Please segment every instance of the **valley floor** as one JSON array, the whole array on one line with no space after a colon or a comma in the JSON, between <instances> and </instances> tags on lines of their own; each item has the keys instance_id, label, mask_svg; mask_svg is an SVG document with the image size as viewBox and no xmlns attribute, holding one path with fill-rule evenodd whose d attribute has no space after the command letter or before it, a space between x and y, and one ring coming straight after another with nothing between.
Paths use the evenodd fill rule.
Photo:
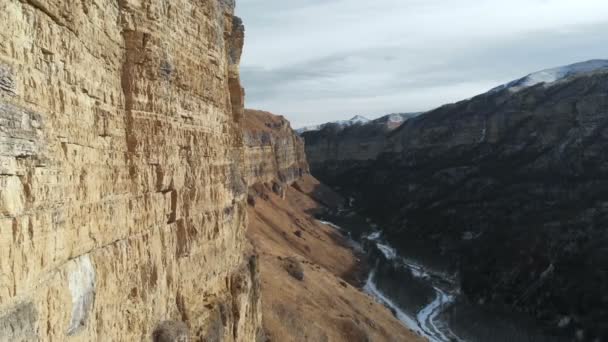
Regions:
<instances>
[{"instance_id":1,"label":"valley floor","mask_svg":"<svg viewBox=\"0 0 608 342\"><path fill-rule=\"evenodd\" d=\"M315 220L312 214L322 208L321 202L328 204L339 202L340 198L309 175L290 186L280 189L275 185L273 193L271 186L253 186L250 196L248 236L259 256L263 306L264 327L270 341L346 341L350 342L365 341L422 341L423 339L402 325L386 307L378 303L360 289L365 278L367 269L363 256L357 254L349 244L347 239L334 229ZM301 265L304 278L300 280L288 273L287 269L293 270L293 263Z\"/></svg>"}]
</instances>

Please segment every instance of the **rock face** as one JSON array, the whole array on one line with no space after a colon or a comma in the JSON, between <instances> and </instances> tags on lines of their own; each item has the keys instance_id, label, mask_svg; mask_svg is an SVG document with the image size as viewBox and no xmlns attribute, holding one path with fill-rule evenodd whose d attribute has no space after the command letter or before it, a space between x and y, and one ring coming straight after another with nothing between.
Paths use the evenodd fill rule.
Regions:
<instances>
[{"instance_id":1,"label":"rock face","mask_svg":"<svg viewBox=\"0 0 608 342\"><path fill-rule=\"evenodd\" d=\"M459 272L465 295L473 301L531 313L546 326L554 328L558 334L590 340L608 337L608 298L604 292L608 282L607 234L608 214L608 73L601 71L567 78L551 84L538 84L518 91L498 90L432 111L407 122L387 138L386 147L372 160L329 158L323 159L309 153L313 174L325 182L338 187L353 197L371 215L391 227L387 233L404 254L436 262Z\"/></svg>"},{"instance_id":2,"label":"rock face","mask_svg":"<svg viewBox=\"0 0 608 342\"><path fill-rule=\"evenodd\" d=\"M351 167L355 167L359 164L367 161L376 159L378 155L388 148L392 141L387 138L391 131L395 130L408 120L418 115L418 113L405 113L401 114L392 114L364 123L345 125L341 123L328 123L321 125L319 129L303 131L301 135L305 140L305 145L306 154L313 170L325 168L328 163L338 162L352 164Z\"/></svg>"},{"instance_id":3,"label":"rock face","mask_svg":"<svg viewBox=\"0 0 608 342\"><path fill-rule=\"evenodd\" d=\"M256 258L249 257L245 238L247 186L239 165L245 159L239 122L243 112L243 91L238 80L238 63L243 42L242 22L233 16L233 2L222 0L201 1L107 0L90 1L6 0L0 6L0 115L0 341L126 341L149 340L163 321L185 322L192 340L255 341L261 326Z\"/></svg>"},{"instance_id":4,"label":"rock face","mask_svg":"<svg viewBox=\"0 0 608 342\"><path fill-rule=\"evenodd\" d=\"M309 173L309 169L306 159L303 140L292 130L288 121L283 116L277 116L267 112L254 110L246 110L242 125L245 149L244 174L248 185L259 183L269 183L274 181L289 184Z\"/></svg>"}]
</instances>

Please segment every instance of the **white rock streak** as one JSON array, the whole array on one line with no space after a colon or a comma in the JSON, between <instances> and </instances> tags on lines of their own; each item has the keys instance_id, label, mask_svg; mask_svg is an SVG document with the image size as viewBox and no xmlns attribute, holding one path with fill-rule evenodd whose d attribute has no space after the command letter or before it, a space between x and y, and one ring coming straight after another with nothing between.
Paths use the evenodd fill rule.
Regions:
<instances>
[{"instance_id":1,"label":"white rock streak","mask_svg":"<svg viewBox=\"0 0 608 342\"><path fill-rule=\"evenodd\" d=\"M90 259L89 255L84 255L70 262L68 266L68 283L72 299L72 313L70 323L68 330L68 335L73 335L78 332L81 328L85 326L90 310L93 305L95 297L95 285L96 279L94 267Z\"/></svg>"}]
</instances>

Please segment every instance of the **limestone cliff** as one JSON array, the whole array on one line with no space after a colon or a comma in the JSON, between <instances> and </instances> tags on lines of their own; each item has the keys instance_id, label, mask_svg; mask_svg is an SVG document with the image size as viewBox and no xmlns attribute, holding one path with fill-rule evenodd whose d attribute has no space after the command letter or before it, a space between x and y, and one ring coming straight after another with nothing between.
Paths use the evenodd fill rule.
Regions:
<instances>
[{"instance_id":1,"label":"limestone cliff","mask_svg":"<svg viewBox=\"0 0 608 342\"><path fill-rule=\"evenodd\" d=\"M267 112L254 110L246 110L242 125L245 149L244 175L248 184L277 182L290 184L309 172L304 149L304 142L291 128L289 123L284 117L271 114Z\"/></svg>"},{"instance_id":2,"label":"limestone cliff","mask_svg":"<svg viewBox=\"0 0 608 342\"><path fill-rule=\"evenodd\" d=\"M193 340L255 341L261 325L256 259L247 256L245 195L247 189L239 165L244 157L238 120L242 116L243 92L238 79L238 62L243 42L242 24L233 15L234 1L88 0L7 0L0 2L0 138L0 341L126 341L149 340L165 326L161 321L184 321Z\"/></svg>"}]
</instances>

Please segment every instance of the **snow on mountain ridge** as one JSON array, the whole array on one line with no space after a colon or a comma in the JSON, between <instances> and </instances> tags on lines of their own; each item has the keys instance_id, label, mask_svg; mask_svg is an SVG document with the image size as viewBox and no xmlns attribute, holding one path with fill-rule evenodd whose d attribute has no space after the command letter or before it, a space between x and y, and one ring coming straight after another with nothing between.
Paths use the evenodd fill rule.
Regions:
<instances>
[{"instance_id":1,"label":"snow on mountain ridge","mask_svg":"<svg viewBox=\"0 0 608 342\"><path fill-rule=\"evenodd\" d=\"M365 123L370 121L369 119L360 115L355 115L354 117L349 120L345 121L347 122L352 123Z\"/></svg>"},{"instance_id":2,"label":"snow on mountain ridge","mask_svg":"<svg viewBox=\"0 0 608 342\"><path fill-rule=\"evenodd\" d=\"M299 134L309 131L319 130L326 125L331 124L336 124L342 127L347 127L356 124L364 124L371 121L371 120L363 116L359 115L355 115L355 116L348 120L340 120L326 123L322 124L303 127L295 130Z\"/></svg>"},{"instance_id":3,"label":"snow on mountain ridge","mask_svg":"<svg viewBox=\"0 0 608 342\"><path fill-rule=\"evenodd\" d=\"M299 135L305 132L321 130L326 126L331 124L335 124L343 128L358 124L365 125L370 124L386 126L390 130L397 128L406 121L423 113L421 112L411 113L396 113L388 114L378 118L371 120L361 115L357 115L348 120L342 120L316 125L303 127L295 130Z\"/></svg>"},{"instance_id":4,"label":"snow on mountain ridge","mask_svg":"<svg viewBox=\"0 0 608 342\"><path fill-rule=\"evenodd\" d=\"M608 60L597 59L568 65L539 71L528 75L524 77L499 86L488 91L492 93L507 89L513 92L542 83L550 84L571 76L605 70L608 70Z\"/></svg>"}]
</instances>

